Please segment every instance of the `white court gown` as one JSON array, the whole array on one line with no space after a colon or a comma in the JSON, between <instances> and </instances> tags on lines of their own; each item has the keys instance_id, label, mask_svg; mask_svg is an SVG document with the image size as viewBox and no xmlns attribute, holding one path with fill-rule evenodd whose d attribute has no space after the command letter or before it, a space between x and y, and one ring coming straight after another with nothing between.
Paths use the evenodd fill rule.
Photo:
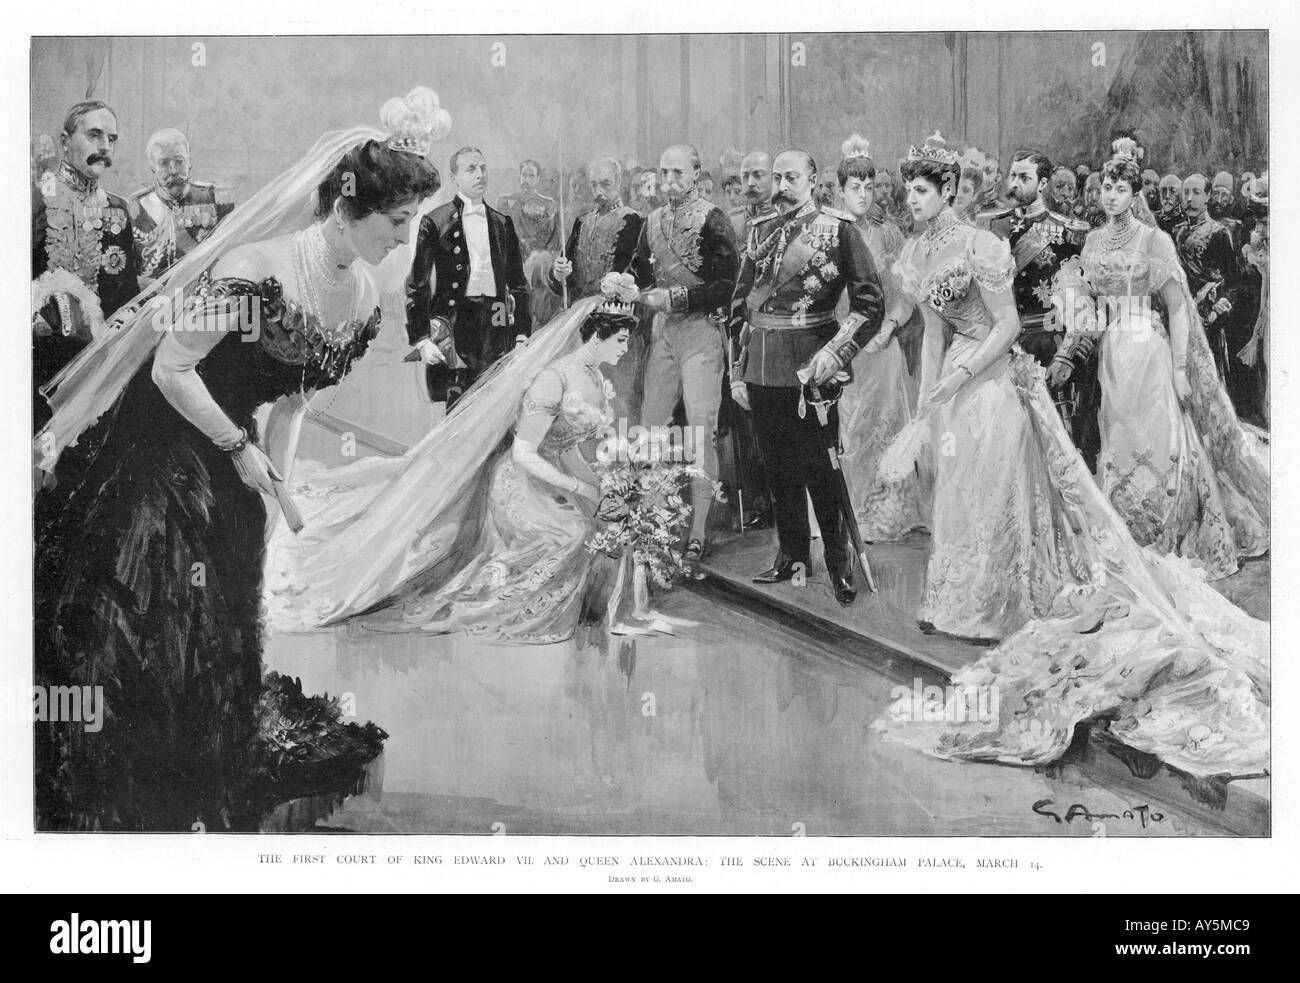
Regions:
<instances>
[{"instance_id":1,"label":"white court gown","mask_svg":"<svg viewBox=\"0 0 1300 983\"><path fill-rule=\"evenodd\" d=\"M1119 741L1196 777L1256 773L1269 766L1269 629L1206 585L1203 573L1182 558L1139 546L1080 458L1053 405L1038 364L1014 347L994 359L933 416L930 452L937 471L932 526L934 537L923 615L940 629L1002 639L980 659L954 674L944 712L913 719L899 706L877 725L884 735L938 756L1023 765L1045 764L1065 753L1081 723L1104 727ZM944 374L965 361L989 332L992 318L982 297L1010 290L1013 266L1007 245L986 232L967 227L947 230L947 241L926 260L912 239L897 263L900 281L924 308L932 350L942 352ZM996 719L974 719L966 712L972 695L996 693Z\"/></svg>"}]
</instances>

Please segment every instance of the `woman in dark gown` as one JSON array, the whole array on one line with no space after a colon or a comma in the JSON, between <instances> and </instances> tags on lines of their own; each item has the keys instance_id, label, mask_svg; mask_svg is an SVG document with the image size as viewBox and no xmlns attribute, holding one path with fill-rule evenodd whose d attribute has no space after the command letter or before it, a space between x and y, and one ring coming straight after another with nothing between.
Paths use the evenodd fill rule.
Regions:
<instances>
[{"instance_id":1,"label":"woman in dark gown","mask_svg":"<svg viewBox=\"0 0 1300 983\"><path fill-rule=\"evenodd\" d=\"M262 676L265 496L274 494L279 472L258 446L254 410L289 394L300 394L303 409L313 389L338 383L375 336L379 323L378 293L361 264L376 264L406 237L420 201L438 189L438 174L423 156L396 143L369 139L350 147L318 188L315 221L295 234L235 245L186 287L184 324L174 324L110 408L58 461L55 485L36 496L36 684L103 688L103 729L92 733L77 723L38 723L36 740L36 826L41 829L254 830L275 803L302 793L343 791L329 781L356 781L360 766L379 752L383 731L338 723L338 704L304 698L293 681Z\"/></svg>"}]
</instances>

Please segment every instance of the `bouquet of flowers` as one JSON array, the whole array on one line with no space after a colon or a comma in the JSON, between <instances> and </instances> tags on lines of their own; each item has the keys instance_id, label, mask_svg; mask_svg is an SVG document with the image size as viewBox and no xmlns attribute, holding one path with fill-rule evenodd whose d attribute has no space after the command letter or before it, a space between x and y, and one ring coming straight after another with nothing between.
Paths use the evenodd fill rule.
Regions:
<instances>
[{"instance_id":1,"label":"bouquet of flowers","mask_svg":"<svg viewBox=\"0 0 1300 983\"><path fill-rule=\"evenodd\" d=\"M676 545L691 516L692 508L683 495L683 485L692 478L705 476L698 467L673 460L661 443L650 439L631 441L611 438L598 453L594 468L599 478L601 497L596 517L604 524L586 545L591 553L604 553L617 559L630 554L635 571L646 571L657 585L667 589L684 572L682 551Z\"/></svg>"}]
</instances>

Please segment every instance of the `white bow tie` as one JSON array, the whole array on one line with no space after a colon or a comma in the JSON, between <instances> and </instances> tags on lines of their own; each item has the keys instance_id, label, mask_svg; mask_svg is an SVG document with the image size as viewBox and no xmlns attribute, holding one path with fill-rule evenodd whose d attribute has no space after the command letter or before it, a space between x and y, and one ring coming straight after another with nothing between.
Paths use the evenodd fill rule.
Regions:
<instances>
[{"instance_id":1,"label":"white bow tie","mask_svg":"<svg viewBox=\"0 0 1300 983\"><path fill-rule=\"evenodd\" d=\"M485 215L485 207L484 203L480 201L478 204L468 204L464 205L462 214L465 215L475 215L474 214Z\"/></svg>"}]
</instances>

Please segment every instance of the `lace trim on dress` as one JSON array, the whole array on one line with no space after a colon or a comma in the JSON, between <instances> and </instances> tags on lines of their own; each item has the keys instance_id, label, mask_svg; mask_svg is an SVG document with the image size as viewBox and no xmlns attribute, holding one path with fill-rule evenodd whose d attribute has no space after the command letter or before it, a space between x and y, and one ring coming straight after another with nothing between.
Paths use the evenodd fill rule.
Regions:
<instances>
[{"instance_id":1,"label":"lace trim on dress","mask_svg":"<svg viewBox=\"0 0 1300 983\"><path fill-rule=\"evenodd\" d=\"M188 303L201 319L230 313L239 316L238 330L257 329L256 341L263 351L279 362L295 366L315 365L329 374L341 374L377 334L381 318L378 306L365 322L353 322L346 338L327 339L318 320L295 301L284 297L282 286L275 277L267 277L259 282L237 277L215 279L207 272L199 279L195 293ZM204 328L208 325L200 320L199 328Z\"/></svg>"}]
</instances>

